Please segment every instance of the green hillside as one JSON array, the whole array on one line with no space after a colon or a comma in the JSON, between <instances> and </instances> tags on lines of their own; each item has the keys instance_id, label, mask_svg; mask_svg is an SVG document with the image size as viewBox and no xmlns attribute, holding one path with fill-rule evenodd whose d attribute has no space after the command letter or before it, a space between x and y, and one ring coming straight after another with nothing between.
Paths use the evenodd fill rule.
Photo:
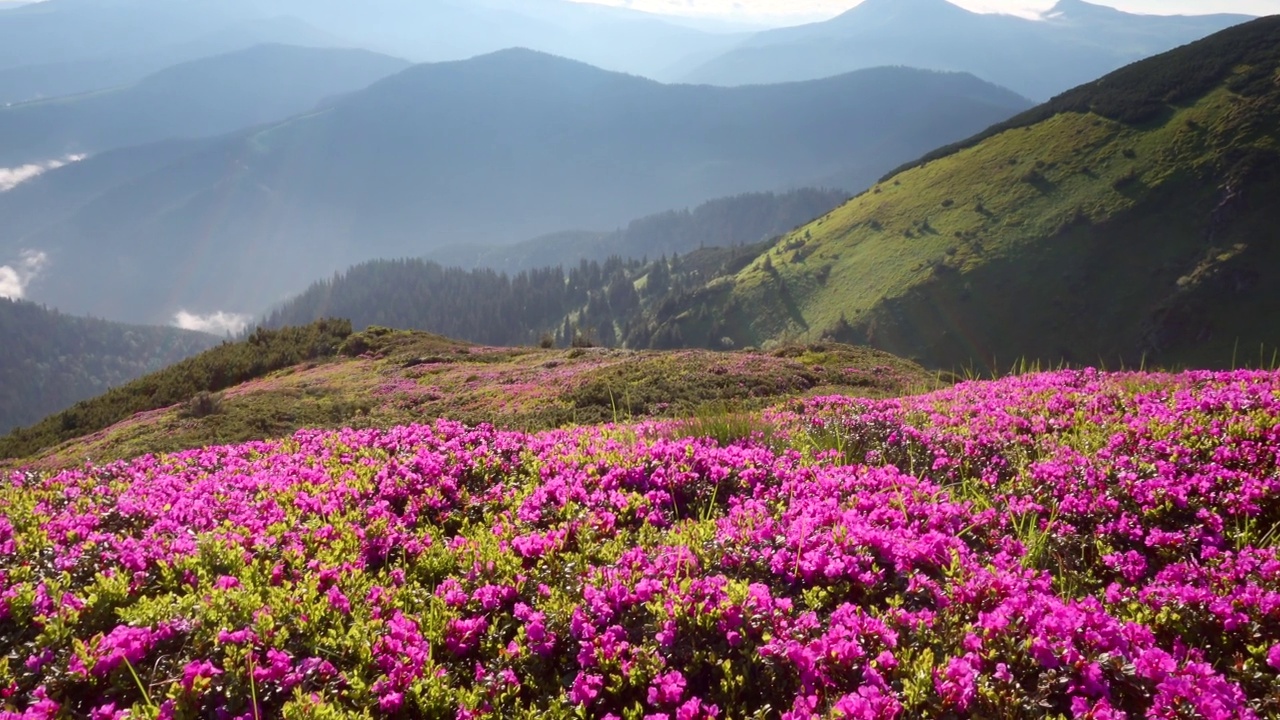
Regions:
<instances>
[{"instance_id":1,"label":"green hillside","mask_svg":"<svg viewBox=\"0 0 1280 720\"><path fill-rule=\"evenodd\" d=\"M739 345L829 337L873 346L940 367L996 367L1017 360L1219 366L1271 360L1272 349L1280 342L1280 276L1280 145L1280 16L1252 22L1118 71L896 173L832 213L789 234L735 276L717 280L686 299L685 312L669 321L696 343L707 334L692 318L719 317Z\"/></svg>"}]
</instances>

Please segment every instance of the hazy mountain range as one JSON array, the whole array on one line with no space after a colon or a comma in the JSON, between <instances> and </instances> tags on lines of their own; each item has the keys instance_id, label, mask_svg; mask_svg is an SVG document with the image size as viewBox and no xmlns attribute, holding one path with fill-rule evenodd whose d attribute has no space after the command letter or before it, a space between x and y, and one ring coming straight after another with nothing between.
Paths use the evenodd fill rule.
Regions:
<instances>
[{"instance_id":1,"label":"hazy mountain range","mask_svg":"<svg viewBox=\"0 0 1280 720\"><path fill-rule=\"evenodd\" d=\"M357 323L414 327L493 344L530 343L543 334L562 344L581 334L634 349L695 346L722 349L833 340L876 347L945 371L1006 372L1014 363L1188 366L1275 366L1280 337L1274 318L1280 316L1280 211L1272 199L1280 190L1280 16L1253 21L1105 76L893 172L844 205L782 236L753 247L705 249L645 263L616 260L502 275L489 271L463 272L420 261L366 263L315 285L272 315L271 324L304 323L336 313ZM549 255L570 238L540 240ZM639 236L662 216L627 228Z\"/></svg>"},{"instance_id":2,"label":"hazy mountain range","mask_svg":"<svg viewBox=\"0 0 1280 720\"><path fill-rule=\"evenodd\" d=\"M48 253L49 269L31 286L30 297L70 311L94 311L119 320L164 322L179 310L255 312L307 283L361 259L422 255L433 247L462 243L509 243L567 228L613 228L640 216L743 192L815 185L859 190L889 169L932 148L961 138L1030 106L1028 100L971 76L899 68L870 70L807 83L737 88L665 85L526 50L509 50L467 61L419 65L328 103L322 110L212 140L149 146L107 153L40 177L0 196L0 252L11 256L25 249Z\"/></svg>"},{"instance_id":3,"label":"hazy mountain range","mask_svg":"<svg viewBox=\"0 0 1280 720\"><path fill-rule=\"evenodd\" d=\"M892 65L967 72L1040 101L1130 63L1251 19L1244 15L1162 16L1131 14L1077 0L1061 0L1039 21L1008 15L974 13L943 0L868 0L830 21L760 32L725 54L715 57L684 75L686 81L730 85L780 82L824 77L863 68Z\"/></svg>"},{"instance_id":4,"label":"hazy mountain range","mask_svg":"<svg viewBox=\"0 0 1280 720\"><path fill-rule=\"evenodd\" d=\"M534 48L609 68L658 77L672 77L668 69L725 51L747 36L709 22L701 25L721 30L715 33L673 20L617 8L556 0L268 0L49 0L8 10L0 16L0 104L42 97L52 97L129 84L173 64L266 43L324 46L359 47L420 62L460 59L517 46Z\"/></svg>"},{"instance_id":5,"label":"hazy mountain range","mask_svg":"<svg viewBox=\"0 0 1280 720\"><path fill-rule=\"evenodd\" d=\"M410 66L406 61L361 50L322 49L277 45L266 45L180 64L127 86L73 96L0 107L0 167L20 165L69 155L94 154L107 150L170 139L210 137L289 117L313 109L317 103L363 87Z\"/></svg>"},{"instance_id":6,"label":"hazy mountain range","mask_svg":"<svg viewBox=\"0 0 1280 720\"><path fill-rule=\"evenodd\" d=\"M731 85L816 79L871 67L891 65L969 72L1033 98L1042 99L1128 63L1249 19L1239 15L1172 17L1134 15L1076 0L1063 0L1039 21L966 11L943 0L869 0L830 21L755 33L709 19L699 22L568 0L210 0L49 0L15 8L0 14L0 104L126 85L174 64L265 43L362 48L423 63L462 59L511 47L526 47L653 79Z\"/></svg>"},{"instance_id":7,"label":"hazy mountain range","mask_svg":"<svg viewBox=\"0 0 1280 720\"><path fill-rule=\"evenodd\" d=\"M470 244L442 247L430 252L427 258L446 266L457 266L465 269L484 268L511 273L550 266L574 266L584 260L604 261L613 256L626 259L645 259L713 247L728 248L762 242L822 215L846 201L849 193L838 190L803 188L781 193L748 193L709 201L691 209L670 210L634 220L611 232L587 231L561 231L510 245L492 246Z\"/></svg>"}]
</instances>

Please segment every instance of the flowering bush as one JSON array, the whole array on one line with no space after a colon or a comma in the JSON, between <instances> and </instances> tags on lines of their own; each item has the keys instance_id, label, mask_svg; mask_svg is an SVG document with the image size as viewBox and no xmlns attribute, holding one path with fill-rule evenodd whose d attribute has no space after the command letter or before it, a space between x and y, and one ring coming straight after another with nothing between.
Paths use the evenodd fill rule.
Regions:
<instances>
[{"instance_id":1,"label":"flowering bush","mask_svg":"<svg viewBox=\"0 0 1280 720\"><path fill-rule=\"evenodd\" d=\"M303 431L286 440L190 451L47 475L14 473L0 489L0 718L586 717L651 720L961 717L1006 718L1262 718L1280 712L1280 374L1249 372L1169 376L1064 372L977 383L901 400L813 399L768 414L772 438L734 442L674 437L668 425L605 426L527 435L447 422L382 430Z\"/></svg>"}]
</instances>

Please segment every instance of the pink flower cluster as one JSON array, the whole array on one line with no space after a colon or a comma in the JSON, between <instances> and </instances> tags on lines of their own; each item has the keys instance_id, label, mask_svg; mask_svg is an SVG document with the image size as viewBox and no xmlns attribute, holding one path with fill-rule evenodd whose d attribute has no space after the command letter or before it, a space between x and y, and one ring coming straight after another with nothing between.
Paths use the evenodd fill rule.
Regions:
<instances>
[{"instance_id":1,"label":"pink flower cluster","mask_svg":"<svg viewBox=\"0 0 1280 720\"><path fill-rule=\"evenodd\" d=\"M763 715L787 719L916 717L1263 718L1280 714L1280 374L1256 372L1162 375L1061 372L962 385L930 395L879 402L820 397L769 414L777 438L730 442L672 437L662 426L588 428L529 435L446 422L384 430L305 431L283 441L211 448L43 476L15 475L0 491L0 659L0 719L145 716L259 718L333 711L388 717L579 717L696 720Z\"/></svg>"}]
</instances>

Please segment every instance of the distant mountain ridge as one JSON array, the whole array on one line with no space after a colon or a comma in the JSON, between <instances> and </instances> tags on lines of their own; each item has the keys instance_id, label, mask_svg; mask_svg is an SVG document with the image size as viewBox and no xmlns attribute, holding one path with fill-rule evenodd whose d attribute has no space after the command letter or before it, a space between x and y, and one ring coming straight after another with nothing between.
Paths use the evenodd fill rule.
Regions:
<instances>
[{"instance_id":1,"label":"distant mountain ridge","mask_svg":"<svg viewBox=\"0 0 1280 720\"><path fill-rule=\"evenodd\" d=\"M969 139L909 164L840 208L787 236L736 272L689 292L666 313L664 332L707 346L728 335L737 345L829 338L872 345L937 367L1005 371L1015 362L1215 367L1273 365L1280 342L1280 273L1280 165L1280 15L1256 20L1106 75ZM701 318L719 318L714 328Z\"/></svg>"},{"instance_id":2,"label":"distant mountain ridge","mask_svg":"<svg viewBox=\"0 0 1280 720\"><path fill-rule=\"evenodd\" d=\"M310 47L342 47L348 44L295 18L276 17L234 23L196 39L151 47L145 45L101 57L46 60L0 68L0 105L40 99L56 98L131 85L148 76L176 65L222 54L244 50L262 44L280 44Z\"/></svg>"},{"instance_id":3,"label":"distant mountain ridge","mask_svg":"<svg viewBox=\"0 0 1280 720\"><path fill-rule=\"evenodd\" d=\"M41 161L72 154L86 154L171 139L209 137L268 122L277 121L312 109L322 100L359 89L410 66L407 61L361 50L310 48L280 45L260 45L249 49L180 64L149 76L130 86L71 97L0 107L0 167Z\"/></svg>"},{"instance_id":4,"label":"distant mountain ridge","mask_svg":"<svg viewBox=\"0 0 1280 720\"><path fill-rule=\"evenodd\" d=\"M245 13L233 11L233 2L171 2L163 0L48 0L15 8L0 16L0 105L34 99L58 97L132 84L144 77L180 63L244 49L265 43L326 47L350 45L347 41L325 32L296 17L257 12Z\"/></svg>"},{"instance_id":5,"label":"distant mountain ridge","mask_svg":"<svg viewBox=\"0 0 1280 720\"><path fill-rule=\"evenodd\" d=\"M416 66L335 101L318 112L208 142L117 152L54 171L0 196L0 211L10 222L0 229L0 250L36 249L48 253L52 265L30 296L71 311L91 308L115 318L164 323L179 307L195 312L257 312L315 279L370 257L422 256L435 247L461 243L506 244L569 227L613 227L646 214L740 193L814 185L857 190L903 160L967 135L1029 107L1028 100L972 77L890 67L807 83L745 88L669 86L526 50L510 50L467 61Z\"/></svg>"},{"instance_id":6,"label":"distant mountain ridge","mask_svg":"<svg viewBox=\"0 0 1280 720\"><path fill-rule=\"evenodd\" d=\"M359 47L419 62L457 60L516 46L527 46L613 69L671 80L666 68L725 51L748 34L709 32L640 12L566 0L367 0L118 0L47 0L10 9L0 17L0 104L61 96L131 84L170 65L268 43L324 47Z\"/></svg>"},{"instance_id":7,"label":"distant mountain ridge","mask_svg":"<svg viewBox=\"0 0 1280 720\"><path fill-rule=\"evenodd\" d=\"M1122 66L1252 19L1243 15L1165 16L1136 15L1078 0L1061 0L1038 21L1007 15L971 12L944 0L867 0L829 21L762 32L684 75L684 80L724 85L770 83L818 78L868 67L894 65L967 72L1041 101Z\"/></svg>"},{"instance_id":8,"label":"distant mountain ridge","mask_svg":"<svg viewBox=\"0 0 1280 720\"><path fill-rule=\"evenodd\" d=\"M849 198L845 191L803 188L781 193L750 193L708 201L693 209L673 210L634 220L613 232L563 231L507 246L448 246L433 251L427 258L446 266L459 266L465 269L484 268L510 273L550 266L573 266L584 260L604 261L614 256L626 259L655 259L660 255L689 252L704 247L728 247L754 244L768 239L824 214Z\"/></svg>"}]
</instances>

